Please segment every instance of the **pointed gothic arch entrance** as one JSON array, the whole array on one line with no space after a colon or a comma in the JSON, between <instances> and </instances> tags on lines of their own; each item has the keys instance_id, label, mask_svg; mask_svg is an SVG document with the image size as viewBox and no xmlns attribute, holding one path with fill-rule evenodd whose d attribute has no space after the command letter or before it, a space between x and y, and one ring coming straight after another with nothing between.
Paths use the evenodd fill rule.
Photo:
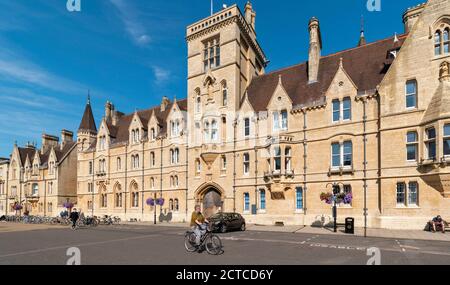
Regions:
<instances>
[{"instance_id":1,"label":"pointed gothic arch entrance","mask_svg":"<svg viewBox=\"0 0 450 285\"><path fill-rule=\"evenodd\" d=\"M196 201L198 205L201 205L203 214L207 218L219 212L222 212L224 208L224 192L222 188L218 185L214 183L209 183L201 186L196 192Z\"/></svg>"}]
</instances>

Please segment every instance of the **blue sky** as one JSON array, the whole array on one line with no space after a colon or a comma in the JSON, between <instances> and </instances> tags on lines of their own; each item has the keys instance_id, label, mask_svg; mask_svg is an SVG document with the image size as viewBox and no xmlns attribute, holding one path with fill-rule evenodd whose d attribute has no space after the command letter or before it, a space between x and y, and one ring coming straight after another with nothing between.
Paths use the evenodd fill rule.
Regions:
<instances>
[{"instance_id":1,"label":"blue sky","mask_svg":"<svg viewBox=\"0 0 450 285\"><path fill-rule=\"evenodd\" d=\"M81 0L82 11L70 13L66 8L66 0L0 0L0 157L8 157L16 140L20 146L29 141L39 142L42 132L58 135L63 128L76 132L86 101L87 93L90 88L94 112L98 122L101 118L106 100L111 100L119 110L128 113L138 109L145 109L160 102L162 96L186 98L186 59L185 26L210 15L210 0ZM381 1L381 12L369 12L366 7L367 0L347 0L283 1L253 0L253 6L257 13L256 24L258 39L270 62L267 71L271 71L307 60L308 46L307 24L310 17L315 16L320 19L323 41L323 54L328 54L355 46L358 41L361 15L365 18L366 39L370 42L403 32L402 15L406 8L419 4L423 0ZM216 12L224 4L231 5L237 3L242 9L246 1L214 0Z\"/></svg>"}]
</instances>

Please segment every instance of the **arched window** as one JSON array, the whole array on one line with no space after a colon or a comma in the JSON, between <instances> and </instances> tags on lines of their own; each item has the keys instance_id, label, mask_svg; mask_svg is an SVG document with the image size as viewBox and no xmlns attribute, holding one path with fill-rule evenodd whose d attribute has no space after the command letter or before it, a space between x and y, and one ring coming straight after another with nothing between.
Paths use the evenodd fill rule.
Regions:
<instances>
[{"instance_id":1,"label":"arched window","mask_svg":"<svg viewBox=\"0 0 450 285\"><path fill-rule=\"evenodd\" d=\"M178 185L178 176L174 176L174 186L177 187L178 187L179 183Z\"/></svg>"},{"instance_id":2,"label":"arched window","mask_svg":"<svg viewBox=\"0 0 450 285\"><path fill-rule=\"evenodd\" d=\"M441 55L441 45L442 41L441 38L441 31L438 30L435 34L435 55Z\"/></svg>"},{"instance_id":3,"label":"arched window","mask_svg":"<svg viewBox=\"0 0 450 285\"><path fill-rule=\"evenodd\" d=\"M174 201L174 211L177 212L179 211L179 201L180 200L176 199Z\"/></svg>"},{"instance_id":4,"label":"arched window","mask_svg":"<svg viewBox=\"0 0 450 285\"><path fill-rule=\"evenodd\" d=\"M216 141L218 138L218 125L216 120L213 120L211 124L211 139L212 141Z\"/></svg>"},{"instance_id":5,"label":"arched window","mask_svg":"<svg viewBox=\"0 0 450 285\"><path fill-rule=\"evenodd\" d=\"M175 148L174 153L174 163L177 164L179 163L179 149L177 148Z\"/></svg>"},{"instance_id":6,"label":"arched window","mask_svg":"<svg viewBox=\"0 0 450 285\"><path fill-rule=\"evenodd\" d=\"M448 28L446 28L443 33L443 50L444 54L448 54L449 52L450 39L449 38L450 29Z\"/></svg>"},{"instance_id":7,"label":"arched window","mask_svg":"<svg viewBox=\"0 0 450 285\"><path fill-rule=\"evenodd\" d=\"M244 153L243 158L244 174L249 174L250 170L250 157L248 153Z\"/></svg>"},{"instance_id":8,"label":"arched window","mask_svg":"<svg viewBox=\"0 0 450 285\"><path fill-rule=\"evenodd\" d=\"M154 128L151 128L150 135L151 140L155 140L156 138L156 133Z\"/></svg>"},{"instance_id":9,"label":"arched window","mask_svg":"<svg viewBox=\"0 0 450 285\"><path fill-rule=\"evenodd\" d=\"M105 193L101 194L101 206L102 208L106 208L107 206L107 195L108 194Z\"/></svg>"},{"instance_id":10,"label":"arched window","mask_svg":"<svg viewBox=\"0 0 450 285\"><path fill-rule=\"evenodd\" d=\"M119 156L117 159L117 169L118 171L121 170L121 159Z\"/></svg>"},{"instance_id":11,"label":"arched window","mask_svg":"<svg viewBox=\"0 0 450 285\"><path fill-rule=\"evenodd\" d=\"M174 203L173 199L170 199L169 202L169 210L172 211L174 210Z\"/></svg>"},{"instance_id":12,"label":"arched window","mask_svg":"<svg viewBox=\"0 0 450 285\"><path fill-rule=\"evenodd\" d=\"M200 113L201 111L201 97L199 96L197 97L196 98L196 109L195 107L196 113Z\"/></svg>"},{"instance_id":13,"label":"arched window","mask_svg":"<svg viewBox=\"0 0 450 285\"><path fill-rule=\"evenodd\" d=\"M139 159L139 155L135 155L135 168L139 168L140 160Z\"/></svg>"},{"instance_id":14,"label":"arched window","mask_svg":"<svg viewBox=\"0 0 450 285\"><path fill-rule=\"evenodd\" d=\"M204 134L205 142L209 141L210 135L210 123L207 121L205 121L204 124Z\"/></svg>"},{"instance_id":15,"label":"arched window","mask_svg":"<svg viewBox=\"0 0 450 285\"><path fill-rule=\"evenodd\" d=\"M276 172L280 172L281 170L281 148L279 147L275 147L274 150L274 171Z\"/></svg>"},{"instance_id":16,"label":"arched window","mask_svg":"<svg viewBox=\"0 0 450 285\"><path fill-rule=\"evenodd\" d=\"M173 187L174 185L174 177L172 176L170 176L170 186Z\"/></svg>"},{"instance_id":17,"label":"arched window","mask_svg":"<svg viewBox=\"0 0 450 285\"><path fill-rule=\"evenodd\" d=\"M153 190L155 187L155 181L153 177L151 178L150 179L150 186Z\"/></svg>"},{"instance_id":18,"label":"arched window","mask_svg":"<svg viewBox=\"0 0 450 285\"><path fill-rule=\"evenodd\" d=\"M37 182L36 184L35 182L32 186L32 193L31 193L33 197L39 196L39 191Z\"/></svg>"},{"instance_id":19,"label":"arched window","mask_svg":"<svg viewBox=\"0 0 450 285\"><path fill-rule=\"evenodd\" d=\"M196 171L197 175L200 174L201 170L201 164L200 159L197 158L195 162Z\"/></svg>"},{"instance_id":20,"label":"arched window","mask_svg":"<svg viewBox=\"0 0 450 285\"><path fill-rule=\"evenodd\" d=\"M156 153L152 152L150 154L150 164L153 168L154 167L156 163L155 160L155 154Z\"/></svg>"},{"instance_id":21,"label":"arched window","mask_svg":"<svg viewBox=\"0 0 450 285\"><path fill-rule=\"evenodd\" d=\"M121 208L122 206L122 193L116 193L116 204L115 204L117 208Z\"/></svg>"},{"instance_id":22,"label":"arched window","mask_svg":"<svg viewBox=\"0 0 450 285\"><path fill-rule=\"evenodd\" d=\"M121 185L117 183L114 188L114 194L115 192L114 199L115 199L114 204L116 208L121 208L122 206L123 199L123 195L121 191Z\"/></svg>"},{"instance_id":23,"label":"arched window","mask_svg":"<svg viewBox=\"0 0 450 285\"><path fill-rule=\"evenodd\" d=\"M227 106L228 102L228 90L226 81L225 80L222 84L222 106Z\"/></svg>"},{"instance_id":24,"label":"arched window","mask_svg":"<svg viewBox=\"0 0 450 285\"><path fill-rule=\"evenodd\" d=\"M139 193L137 192L133 192L132 195L132 207L135 208L139 207Z\"/></svg>"},{"instance_id":25,"label":"arched window","mask_svg":"<svg viewBox=\"0 0 450 285\"><path fill-rule=\"evenodd\" d=\"M292 170L292 151L290 147L286 147L285 152L285 169L287 173L290 173Z\"/></svg>"}]
</instances>

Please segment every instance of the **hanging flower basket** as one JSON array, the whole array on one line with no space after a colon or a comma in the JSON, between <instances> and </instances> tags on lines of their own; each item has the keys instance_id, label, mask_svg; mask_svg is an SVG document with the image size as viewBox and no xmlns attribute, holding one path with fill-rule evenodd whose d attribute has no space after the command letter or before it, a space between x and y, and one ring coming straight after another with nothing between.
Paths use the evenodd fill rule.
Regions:
<instances>
[{"instance_id":1,"label":"hanging flower basket","mask_svg":"<svg viewBox=\"0 0 450 285\"><path fill-rule=\"evenodd\" d=\"M15 211L19 211L23 209L23 206L21 204L17 204L17 202L13 207L13 208Z\"/></svg>"},{"instance_id":2,"label":"hanging flower basket","mask_svg":"<svg viewBox=\"0 0 450 285\"><path fill-rule=\"evenodd\" d=\"M155 204L155 200L153 198L149 198L146 200L146 204L150 206L154 206Z\"/></svg>"},{"instance_id":3,"label":"hanging flower basket","mask_svg":"<svg viewBox=\"0 0 450 285\"><path fill-rule=\"evenodd\" d=\"M320 196L321 201L323 201L328 204L330 205L334 203L332 202L336 202L336 204L351 204L353 199L352 193L346 193L348 194L343 193L339 193L335 195L334 195L331 193L326 193L322 192Z\"/></svg>"},{"instance_id":4,"label":"hanging flower basket","mask_svg":"<svg viewBox=\"0 0 450 285\"><path fill-rule=\"evenodd\" d=\"M156 204L162 206L164 205L164 200L165 202L164 198L157 198L156 200Z\"/></svg>"},{"instance_id":5,"label":"hanging flower basket","mask_svg":"<svg viewBox=\"0 0 450 285\"><path fill-rule=\"evenodd\" d=\"M74 207L74 204L70 202L65 202L63 205L63 207L70 210L71 209Z\"/></svg>"}]
</instances>

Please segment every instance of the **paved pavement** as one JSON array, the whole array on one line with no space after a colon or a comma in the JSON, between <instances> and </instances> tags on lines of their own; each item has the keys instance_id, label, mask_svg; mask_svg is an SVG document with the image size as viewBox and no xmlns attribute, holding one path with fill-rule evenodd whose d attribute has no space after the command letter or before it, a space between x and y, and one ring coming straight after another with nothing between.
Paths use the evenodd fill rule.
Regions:
<instances>
[{"instance_id":1,"label":"paved pavement","mask_svg":"<svg viewBox=\"0 0 450 285\"><path fill-rule=\"evenodd\" d=\"M450 242L450 232L445 233L447 234L429 232L417 230L399 230L377 229L367 229L367 237L376 237L398 239L427 240L442 241L446 241ZM302 226L277 226L255 225L247 225L247 230L250 231L273 232L296 233L303 233L325 235L346 235L343 228L339 228L337 233L334 233L332 228L326 228ZM189 225L186 223L165 223L162 225L169 227L176 227L185 228ZM355 236L364 237L364 228L355 228ZM129 225L150 226L155 226L151 223L124 223Z\"/></svg>"},{"instance_id":2,"label":"paved pavement","mask_svg":"<svg viewBox=\"0 0 450 285\"><path fill-rule=\"evenodd\" d=\"M450 242L420 240L349 236L311 233L299 231L295 233L289 232L262 231L252 228L245 232L235 232L220 235L224 245L224 253L219 256L212 256L205 253L189 253L184 250L184 229L175 225L167 226L130 225L126 225L80 229L73 231L67 227L35 226L28 228L20 226L21 231L0 232L0 264L65 264L69 258L66 251L72 247L80 248L82 264L99 264L194 265L257 265L346 264L365 265L370 258L367 254L369 249L374 247L379 248L381 264L450 264Z\"/></svg>"}]
</instances>

